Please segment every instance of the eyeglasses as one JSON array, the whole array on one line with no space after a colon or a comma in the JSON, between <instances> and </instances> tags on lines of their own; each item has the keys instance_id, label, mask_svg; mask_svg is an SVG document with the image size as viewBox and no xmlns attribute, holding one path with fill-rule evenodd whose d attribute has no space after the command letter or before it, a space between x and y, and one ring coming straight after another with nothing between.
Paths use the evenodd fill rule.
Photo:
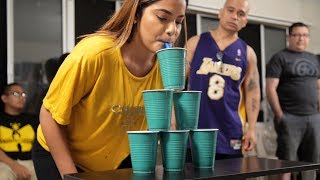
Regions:
<instances>
[{"instance_id":1,"label":"eyeglasses","mask_svg":"<svg viewBox=\"0 0 320 180\"><path fill-rule=\"evenodd\" d=\"M26 98L27 96L28 95L24 92L20 92L12 91L14 92L10 92L7 94L12 95L16 97L21 97Z\"/></svg>"},{"instance_id":2,"label":"eyeglasses","mask_svg":"<svg viewBox=\"0 0 320 180\"><path fill-rule=\"evenodd\" d=\"M308 38L309 36L309 34L293 34L289 35L295 38L301 38L299 37Z\"/></svg>"}]
</instances>

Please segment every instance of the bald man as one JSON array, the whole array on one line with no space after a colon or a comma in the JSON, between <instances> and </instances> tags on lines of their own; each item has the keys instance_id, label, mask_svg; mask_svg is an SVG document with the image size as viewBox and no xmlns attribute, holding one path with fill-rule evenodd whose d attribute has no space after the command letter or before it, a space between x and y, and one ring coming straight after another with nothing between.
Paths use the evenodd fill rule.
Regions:
<instances>
[{"instance_id":1,"label":"bald man","mask_svg":"<svg viewBox=\"0 0 320 180\"><path fill-rule=\"evenodd\" d=\"M257 67L257 58L254 50L238 37L238 32L245 27L248 21L248 17L249 5L247 0L227 0L219 12L219 23L218 28L194 37L190 38L187 43L187 59L189 63L189 67L187 67L187 73L189 77L189 90L199 90L202 92L198 129L217 128L219 129L216 153L216 159L234 158L243 156L243 150L247 151L251 151L256 144L256 123L260 107L260 98L259 75Z\"/></svg>"}]
</instances>

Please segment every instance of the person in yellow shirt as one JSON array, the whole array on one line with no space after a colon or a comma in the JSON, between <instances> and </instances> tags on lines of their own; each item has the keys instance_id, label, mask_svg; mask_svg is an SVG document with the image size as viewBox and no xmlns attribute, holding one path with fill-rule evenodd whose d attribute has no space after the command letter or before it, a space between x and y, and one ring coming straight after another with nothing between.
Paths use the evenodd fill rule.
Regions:
<instances>
[{"instance_id":1,"label":"person in yellow shirt","mask_svg":"<svg viewBox=\"0 0 320 180\"><path fill-rule=\"evenodd\" d=\"M35 139L37 127L39 123L38 116L31 114L25 112L25 110L27 99L27 94L22 85L18 83L15 82L5 85L3 92L1 92L1 100L4 104L4 110L0 112L0 180L18 180L22 179L27 180L37 180L36 176L33 163L31 157L32 146Z\"/></svg>"},{"instance_id":2,"label":"person in yellow shirt","mask_svg":"<svg viewBox=\"0 0 320 180\"><path fill-rule=\"evenodd\" d=\"M156 58L156 52L162 48L166 42L174 44L179 37L182 27L185 23L185 13L187 6L187 0L143 0L137 1L125 0L121 8L97 32L85 36L76 46L61 65L44 99L40 112L40 124L37 131L37 139L35 143L32 156L38 179L61 179L65 174L76 173L80 171L99 171L131 167L129 145L126 130L147 130L147 124L144 109L142 91L152 89L163 89L162 81L158 62Z\"/></svg>"}]
</instances>

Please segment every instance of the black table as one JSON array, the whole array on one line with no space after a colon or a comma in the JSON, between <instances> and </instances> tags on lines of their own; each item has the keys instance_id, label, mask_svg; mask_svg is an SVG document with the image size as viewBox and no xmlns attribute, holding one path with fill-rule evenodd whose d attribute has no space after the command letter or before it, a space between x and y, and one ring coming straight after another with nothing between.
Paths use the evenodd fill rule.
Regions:
<instances>
[{"instance_id":1,"label":"black table","mask_svg":"<svg viewBox=\"0 0 320 180\"><path fill-rule=\"evenodd\" d=\"M272 159L253 157L243 157L245 158L240 158L220 160L215 160L215 169L196 169L192 167L192 164L188 163L186 164L184 172L164 172L162 165L157 165L155 174L133 174L132 169L124 169L114 170L99 172L89 172L65 175L65 179L68 180L84 179L87 180L103 180L107 179L124 180L157 180L166 179L170 180L193 179L233 179L235 180L248 178L253 177L266 176L291 172L314 170L320 169L320 163L313 163L293 161L289 161Z\"/></svg>"}]
</instances>

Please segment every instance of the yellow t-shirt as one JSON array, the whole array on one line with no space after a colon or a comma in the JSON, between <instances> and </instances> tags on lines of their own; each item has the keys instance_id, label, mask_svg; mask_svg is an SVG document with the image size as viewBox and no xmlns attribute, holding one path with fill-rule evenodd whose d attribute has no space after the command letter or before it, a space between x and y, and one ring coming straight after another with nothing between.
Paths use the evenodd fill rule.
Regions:
<instances>
[{"instance_id":1,"label":"yellow t-shirt","mask_svg":"<svg viewBox=\"0 0 320 180\"><path fill-rule=\"evenodd\" d=\"M119 49L108 49L113 43L112 39L101 36L96 36L83 39L74 49L61 66L56 76L51 84L47 94L43 101L45 108L49 110L57 123L67 126L67 138L72 156L76 165L86 170L96 171L116 169L120 165L121 161L129 155L129 145L126 130L147 130L147 124L144 109L142 91L150 89L163 89L159 65L157 60L151 71L144 77L136 77L129 72L124 63ZM49 150L44 138L41 127L39 125L37 139L42 146L47 150Z\"/></svg>"}]
</instances>

